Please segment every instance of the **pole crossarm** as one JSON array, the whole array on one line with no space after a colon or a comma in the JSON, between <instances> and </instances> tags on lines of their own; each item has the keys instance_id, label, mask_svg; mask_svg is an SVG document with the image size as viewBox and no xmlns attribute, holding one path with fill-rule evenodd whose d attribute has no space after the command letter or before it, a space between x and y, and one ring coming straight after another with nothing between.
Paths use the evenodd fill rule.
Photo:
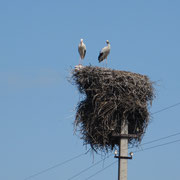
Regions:
<instances>
[{"instance_id":1,"label":"pole crossarm","mask_svg":"<svg viewBox=\"0 0 180 180\"><path fill-rule=\"evenodd\" d=\"M114 158L123 159L132 159L132 156L128 157L129 156L114 156Z\"/></svg>"},{"instance_id":2,"label":"pole crossarm","mask_svg":"<svg viewBox=\"0 0 180 180\"><path fill-rule=\"evenodd\" d=\"M124 138L128 138L126 139L133 138L137 138L141 135L139 134L140 135L134 134L121 134L116 133L112 134L112 137L115 138L121 138L119 139Z\"/></svg>"}]
</instances>

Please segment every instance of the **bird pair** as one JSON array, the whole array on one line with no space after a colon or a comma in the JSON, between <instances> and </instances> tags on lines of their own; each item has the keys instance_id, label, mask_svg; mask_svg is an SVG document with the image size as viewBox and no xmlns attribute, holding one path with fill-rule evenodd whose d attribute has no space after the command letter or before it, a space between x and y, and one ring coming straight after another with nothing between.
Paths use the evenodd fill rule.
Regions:
<instances>
[{"instance_id":1,"label":"bird pair","mask_svg":"<svg viewBox=\"0 0 180 180\"><path fill-rule=\"evenodd\" d=\"M108 40L106 40L107 46L106 46L103 48L102 49L99 54L98 58L99 62L101 62L106 59L106 67L107 65L107 56L109 55L110 51L110 44ZM84 58L86 54L86 46L83 42L83 38L82 40L81 38L80 43L78 47L78 51L80 55L80 59L79 64L81 64L81 62Z\"/></svg>"}]
</instances>

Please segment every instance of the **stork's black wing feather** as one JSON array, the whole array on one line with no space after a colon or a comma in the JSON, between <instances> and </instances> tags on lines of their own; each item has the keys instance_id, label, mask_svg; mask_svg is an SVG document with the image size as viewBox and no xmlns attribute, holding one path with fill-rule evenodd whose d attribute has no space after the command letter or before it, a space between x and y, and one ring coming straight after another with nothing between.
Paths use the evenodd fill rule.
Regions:
<instances>
[{"instance_id":1,"label":"stork's black wing feather","mask_svg":"<svg viewBox=\"0 0 180 180\"><path fill-rule=\"evenodd\" d=\"M84 58L86 54L86 48L84 51Z\"/></svg>"},{"instance_id":2,"label":"stork's black wing feather","mask_svg":"<svg viewBox=\"0 0 180 180\"><path fill-rule=\"evenodd\" d=\"M100 58L104 55L103 54L101 51L98 57L99 62L103 61L104 60Z\"/></svg>"}]
</instances>

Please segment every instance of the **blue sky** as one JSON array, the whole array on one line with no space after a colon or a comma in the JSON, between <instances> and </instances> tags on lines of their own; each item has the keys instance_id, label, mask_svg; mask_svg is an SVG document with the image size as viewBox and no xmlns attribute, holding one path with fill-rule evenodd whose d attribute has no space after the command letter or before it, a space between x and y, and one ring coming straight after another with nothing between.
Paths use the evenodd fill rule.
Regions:
<instances>
[{"instance_id":1,"label":"blue sky","mask_svg":"<svg viewBox=\"0 0 180 180\"><path fill-rule=\"evenodd\" d=\"M143 0L111 1L106 0L100 1L45 0L13 1L8 0L0 2L0 103L0 170L0 179L7 180L21 180L35 173L87 151L79 137L73 135L73 124L76 106L80 97L76 88L66 80L70 75L71 68L78 64L79 58L77 47L81 37L87 46L87 53L83 65L93 65L102 66L97 59L99 51L105 46L105 40L109 40L111 44L111 52L108 60L108 67L120 70L125 70L148 75L151 80L157 82L155 87L157 96L150 111L155 112L170 105L180 102L180 85L179 81L180 73L179 69L180 65L180 13L179 9L180 4L179 0L155 0L147 1ZM133 161L129 161L128 175L129 180L149 179L179 180L179 154L180 142L170 145L157 148L135 154ZM180 106L153 115L143 142L149 141L180 132L179 112ZM37 180L56 180L67 179L93 163L93 155L89 153L60 167L55 168L48 172L31 179ZM94 176L92 179L117 179L117 164ZM86 178L115 160L111 157L75 179L82 180ZM180 138L176 137L159 142L153 145L169 142ZM102 158L100 155L94 155L94 163Z\"/></svg>"}]
</instances>

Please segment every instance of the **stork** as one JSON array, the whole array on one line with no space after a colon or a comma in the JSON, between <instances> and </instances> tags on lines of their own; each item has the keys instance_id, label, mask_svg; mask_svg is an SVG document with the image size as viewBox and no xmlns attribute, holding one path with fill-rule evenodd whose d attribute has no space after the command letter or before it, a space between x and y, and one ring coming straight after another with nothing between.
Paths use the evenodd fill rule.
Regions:
<instances>
[{"instance_id":1,"label":"stork","mask_svg":"<svg viewBox=\"0 0 180 180\"><path fill-rule=\"evenodd\" d=\"M100 52L99 56L98 57L99 63L103 61L105 58L106 60L106 67L107 65L107 56L109 55L110 51L110 44L108 40L106 40L107 46L104 47Z\"/></svg>"},{"instance_id":2,"label":"stork","mask_svg":"<svg viewBox=\"0 0 180 180\"><path fill-rule=\"evenodd\" d=\"M79 65L80 63L81 65L81 60L83 60L86 54L86 47L84 43L83 44L83 39L80 39L80 42L78 47L78 51L80 55Z\"/></svg>"}]
</instances>

